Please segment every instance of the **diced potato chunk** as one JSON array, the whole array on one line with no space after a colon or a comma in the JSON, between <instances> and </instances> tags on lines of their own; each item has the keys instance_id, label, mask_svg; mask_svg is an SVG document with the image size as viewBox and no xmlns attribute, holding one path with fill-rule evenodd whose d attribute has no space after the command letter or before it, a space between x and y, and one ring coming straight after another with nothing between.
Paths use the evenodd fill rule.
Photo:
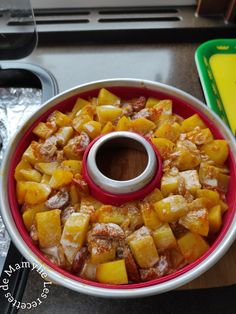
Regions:
<instances>
[{"instance_id":1,"label":"diced potato chunk","mask_svg":"<svg viewBox=\"0 0 236 314\"><path fill-rule=\"evenodd\" d=\"M185 227L186 228L195 233L197 233L204 236L207 236L209 231L208 213L207 209L203 208L198 210L192 211L190 211L184 216L179 219L179 223Z\"/></svg>"},{"instance_id":2,"label":"diced potato chunk","mask_svg":"<svg viewBox=\"0 0 236 314\"><path fill-rule=\"evenodd\" d=\"M205 144L210 142L214 139L212 134L209 128L204 128L206 129L196 129L191 131L186 134L186 138L194 143L194 144L199 145Z\"/></svg>"},{"instance_id":3,"label":"diced potato chunk","mask_svg":"<svg viewBox=\"0 0 236 314\"><path fill-rule=\"evenodd\" d=\"M184 120L183 121L181 127L183 132L189 132L193 130L197 127L199 127L201 129L205 129L206 127L205 123L203 121L199 116L198 114L195 114Z\"/></svg>"},{"instance_id":4,"label":"diced potato chunk","mask_svg":"<svg viewBox=\"0 0 236 314\"><path fill-rule=\"evenodd\" d=\"M86 123L83 126L83 130L88 134L91 139L93 139L100 135L101 131L101 123L96 121L90 121Z\"/></svg>"},{"instance_id":5,"label":"diced potato chunk","mask_svg":"<svg viewBox=\"0 0 236 314\"><path fill-rule=\"evenodd\" d=\"M157 248L158 249L167 249L175 247L177 245L175 237L168 223L165 223L160 226L152 233L153 235L154 241Z\"/></svg>"},{"instance_id":6,"label":"diced potato chunk","mask_svg":"<svg viewBox=\"0 0 236 314\"><path fill-rule=\"evenodd\" d=\"M115 129L115 128L111 122L109 120L104 126L102 129L101 134L106 134L114 131Z\"/></svg>"},{"instance_id":7,"label":"diced potato chunk","mask_svg":"<svg viewBox=\"0 0 236 314\"><path fill-rule=\"evenodd\" d=\"M72 124L74 129L79 133L83 130L83 128L84 124L85 124L90 121L91 121L91 117L88 115L84 115L80 116L77 116L73 119Z\"/></svg>"},{"instance_id":8,"label":"diced potato chunk","mask_svg":"<svg viewBox=\"0 0 236 314\"><path fill-rule=\"evenodd\" d=\"M179 138L180 132L180 125L176 122L172 124L164 124L159 127L155 132L154 135L159 138L166 138L171 141L174 142Z\"/></svg>"},{"instance_id":9,"label":"diced potato chunk","mask_svg":"<svg viewBox=\"0 0 236 314\"><path fill-rule=\"evenodd\" d=\"M72 117L73 119L76 115L77 113L78 112L84 107L91 104L90 103L90 102L79 97L80 98L77 98L76 102L72 110Z\"/></svg>"},{"instance_id":10,"label":"diced potato chunk","mask_svg":"<svg viewBox=\"0 0 236 314\"><path fill-rule=\"evenodd\" d=\"M140 207L142 215L143 220L146 227L152 230L154 230L160 226L161 224L161 222L158 217L154 209L154 208L153 204L145 202L144 202L140 204Z\"/></svg>"},{"instance_id":11,"label":"diced potato chunk","mask_svg":"<svg viewBox=\"0 0 236 314\"><path fill-rule=\"evenodd\" d=\"M180 171L186 170L190 170L194 168L200 164L201 158L200 153L196 146L196 145L189 141L178 141L177 144L175 152L178 157L177 157L175 162L177 167Z\"/></svg>"},{"instance_id":12,"label":"diced potato chunk","mask_svg":"<svg viewBox=\"0 0 236 314\"><path fill-rule=\"evenodd\" d=\"M43 139L46 139L52 135L56 130L56 126L51 123L47 122L48 123L40 122L39 122L37 126L34 128L32 132L39 137Z\"/></svg>"},{"instance_id":13,"label":"diced potato chunk","mask_svg":"<svg viewBox=\"0 0 236 314\"><path fill-rule=\"evenodd\" d=\"M202 185L206 187L215 188L217 188L218 184L218 180L219 170L218 168L211 165L205 162L201 162L199 170L199 179Z\"/></svg>"},{"instance_id":14,"label":"diced potato chunk","mask_svg":"<svg viewBox=\"0 0 236 314\"><path fill-rule=\"evenodd\" d=\"M165 197L171 194L171 193L176 194L178 191L179 181L179 177L178 175L174 176L166 174L165 173L162 177L161 182L161 191L164 197Z\"/></svg>"},{"instance_id":15,"label":"diced potato chunk","mask_svg":"<svg viewBox=\"0 0 236 314\"><path fill-rule=\"evenodd\" d=\"M36 163L44 161L43 160L43 159L39 154L39 146L40 144L35 141L32 141L30 145L23 154L22 159L27 161L30 162L31 165L35 165Z\"/></svg>"},{"instance_id":16,"label":"diced potato chunk","mask_svg":"<svg viewBox=\"0 0 236 314\"><path fill-rule=\"evenodd\" d=\"M184 257L180 251L179 248L173 248L169 249L171 264L173 268L174 269L178 269L185 265L186 263L185 259Z\"/></svg>"},{"instance_id":17,"label":"diced potato chunk","mask_svg":"<svg viewBox=\"0 0 236 314\"><path fill-rule=\"evenodd\" d=\"M210 159L214 161L216 165L223 165L226 160L227 160L229 152L229 150L227 142L224 140L214 140L209 143L203 145L200 149L203 152L207 155L208 155Z\"/></svg>"},{"instance_id":18,"label":"diced potato chunk","mask_svg":"<svg viewBox=\"0 0 236 314\"><path fill-rule=\"evenodd\" d=\"M162 100L160 100L155 106L154 104L154 108L160 109L162 113L162 115L171 115L172 113L172 100L166 99Z\"/></svg>"},{"instance_id":19,"label":"diced potato chunk","mask_svg":"<svg viewBox=\"0 0 236 314\"><path fill-rule=\"evenodd\" d=\"M51 192L51 189L49 185L41 183L25 181L19 181L18 180L16 189L17 195L17 199L19 204L23 204L23 202L24 202L30 205L33 205L41 203L47 200L47 198Z\"/></svg>"},{"instance_id":20,"label":"diced potato chunk","mask_svg":"<svg viewBox=\"0 0 236 314\"><path fill-rule=\"evenodd\" d=\"M101 264L97 266L96 274L96 278L98 282L108 284L128 284L128 278L126 270L125 263L124 259L120 260Z\"/></svg>"},{"instance_id":21,"label":"diced potato chunk","mask_svg":"<svg viewBox=\"0 0 236 314\"><path fill-rule=\"evenodd\" d=\"M59 128L59 129L55 135L57 138L57 143L59 146L63 146L67 144L67 143L73 136L74 132L73 128L69 126L67 126L63 127Z\"/></svg>"},{"instance_id":22,"label":"diced potato chunk","mask_svg":"<svg viewBox=\"0 0 236 314\"><path fill-rule=\"evenodd\" d=\"M134 120L132 120L132 130L137 133L145 135L146 134L152 130L156 128L156 124L151 121L145 118L141 117Z\"/></svg>"},{"instance_id":23,"label":"diced potato chunk","mask_svg":"<svg viewBox=\"0 0 236 314\"><path fill-rule=\"evenodd\" d=\"M45 206L45 204L43 203L40 204L32 206L25 211L24 211L22 216L24 224L25 225L27 230L30 231L31 228L34 223L35 219L36 213L41 212L48 210Z\"/></svg>"},{"instance_id":24,"label":"diced potato chunk","mask_svg":"<svg viewBox=\"0 0 236 314\"><path fill-rule=\"evenodd\" d=\"M207 199L207 208L212 207L219 204L220 200L219 192L206 189L200 189L196 192L196 196L200 198L204 198Z\"/></svg>"},{"instance_id":25,"label":"diced potato chunk","mask_svg":"<svg viewBox=\"0 0 236 314\"><path fill-rule=\"evenodd\" d=\"M152 202L153 203L157 202L162 199L163 199L163 196L161 191L157 188L156 187L153 191L144 198L144 201L148 202Z\"/></svg>"},{"instance_id":26,"label":"diced potato chunk","mask_svg":"<svg viewBox=\"0 0 236 314\"><path fill-rule=\"evenodd\" d=\"M57 168L59 169L54 170L50 181L50 186L55 189L57 189L63 186L70 184L73 178L73 175L71 171L63 169Z\"/></svg>"},{"instance_id":27,"label":"diced potato chunk","mask_svg":"<svg viewBox=\"0 0 236 314\"><path fill-rule=\"evenodd\" d=\"M14 174L14 178L18 181L19 181L23 180L22 176L20 172L22 170L28 170L32 169L32 167L30 163L26 160L22 159L18 164L15 170Z\"/></svg>"},{"instance_id":28,"label":"diced potato chunk","mask_svg":"<svg viewBox=\"0 0 236 314\"><path fill-rule=\"evenodd\" d=\"M129 245L136 261L141 268L147 268L151 267L156 264L159 258L157 250L153 239L151 235L145 235L143 236L134 238L134 239L129 242Z\"/></svg>"},{"instance_id":29,"label":"diced potato chunk","mask_svg":"<svg viewBox=\"0 0 236 314\"><path fill-rule=\"evenodd\" d=\"M178 219L184 215L185 215L188 209L188 206L184 197L180 195L174 195L165 198L158 202L154 204L155 209L160 220L164 222L172 222Z\"/></svg>"},{"instance_id":30,"label":"diced potato chunk","mask_svg":"<svg viewBox=\"0 0 236 314\"><path fill-rule=\"evenodd\" d=\"M108 105L115 105L115 106L120 104L120 98L115 95L106 89L105 88L101 88L103 89L100 89L98 97L98 104L99 106Z\"/></svg>"},{"instance_id":31,"label":"diced potato chunk","mask_svg":"<svg viewBox=\"0 0 236 314\"><path fill-rule=\"evenodd\" d=\"M120 118L118 122L116 127L116 131L127 131L131 130L132 124L131 120L125 116L124 116Z\"/></svg>"},{"instance_id":32,"label":"diced potato chunk","mask_svg":"<svg viewBox=\"0 0 236 314\"><path fill-rule=\"evenodd\" d=\"M205 240L199 235L191 232L188 232L178 240L177 241L178 244L181 252L185 258L189 263L193 262L201 256L208 250L209 246Z\"/></svg>"},{"instance_id":33,"label":"diced potato chunk","mask_svg":"<svg viewBox=\"0 0 236 314\"><path fill-rule=\"evenodd\" d=\"M94 117L94 115L96 112L96 107L93 105L89 104L89 105L84 106L82 109L77 112L76 117L81 116L81 117L84 116L89 116L92 121Z\"/></svg>"},{"instance_id":34,"label":"diced potato chunk","mask_svg":"<svg viewBox=\"0 0 236 314\"><path fill-rule=\"evenodd\" d=\"M36 169L41 172L41 173L46 174L51 176L55 170L59 167L59 163L57 162L51 162L49 163L36 163L35 165L35 169Z\"/></svg>"},{"instance_id":35,"label":"diced potato chunk","mask_svg":"<svg viewBox=\"0 0 236 314\"><path fill-rule=\"evenodd\" d=\"M151 138L152 143L155 145L159 152L161 156L164 160L168 158L169 155L173 152L175 145L173 142L165 138Z\"/></svg>"},{"instance_id":36,"label":"diced potato chunk","mask_svg":"<svg viewBox=\"0 0 236 314\"><path fill-rule=\"evenodd\" d=\"M78 160L64 160L61 164L62 166L66 168L74 174L72 175L74 175L81 172L82 162Z\"/></svg>"},{"instance_id":37,"label":"diced potato chunk","mask_svg":"<svg viewBox=\"0 0 236 314\"><path fill-rule=\"evenodd\" d=\"M38 182L38 184L41 180L41 176L42 177L40 173L37 170L33 169L23 169L19 171L19 175L21 176L21 180L25 181L29 181Z\"/></svg>"},{"instance_id":38,"label":"diced potato chunk","mask_svg":"<svg viewBox=\"0 0 236 314\"><path fill-rule=\"evenodd\" d=\"M146 107L147 108L151 108L158 104L160 101L159 99L151 97L150 96L147 100L145 108Z\"/></svg>"},{"instance_id":39,"label":"diced potato chunk","mask_svg":"<svg viewBox=\"0 0 236 314\"><path fill-rule=\"evenodd\" d=\"M85 240L88 229L88 228L90 217L88 214L82 213L72 213L66 221L61 238L61 243L68 261L72 264L74 257L77 252L82 246Z\"/></svg>"},{"instance_id":40,"label":"diced potato chunk","mask_svg":"<svg viewBox=\"0 0 236 314\"><path fill-rule=\"evenodd\" d=\"M49 117L49 121L54 121L58 127L62 127L70 124L71 122L71 120L69 116L57 110L55 110Z\"/></svg>"},{"instance_id":41,"label":"diced potato chunk","mask_svg":"<svg viewBox=\"0 0 236 314\"><path fill-rule=\"evenodd\" d=\"M209 210L208 218L209 222L209 232L214 234L218 232L220 230L222 223L222 213L221 206L219 205L217 205L213 207Z\"/></svg>"},{"instance_id":42,"label":"diced potato chunk","mask_svg":"<svg viewBox=\"0 0 236 314\"><path fill-rule=\"evenodd\" d=\"M95 241L91 243L90 251L91 257L91 262L94 264L99 264L111 261L115 259L116 255L116 249L114 245L109 241L102 239L100 239L95 242Z\"/></svg>"},{"instance_id":43,"label":"diced potato chunk","mask_svg":"<svg viewBox=\"0 0 236 314\"><path fill-rule=\"evenodd\" d=\"M57 209L56 209L54 210L53 210L42 212L36 214L36 226L38 234L39 242L40 247L45 248L53 247L54 246L59 245L61 237L61 228L60 215L61 211Z\"/></svg>"},{"instance_id":44,"label":"diced potato chunk","mask_svg":"<svg viewBox=\"0 0 236 314\"><path fill-rule=\"evenodd\" d=\"M104 105L96 108L99 122L103 124L109 122L113 122L117 119L119 118L119 117L122 113L122 109L118 107L110 105Z\"/></svg>"},{"instance_id":45,"label":"diced potato chunk","mask_svg":"<svg viewBox=\"0 0 236 314\"><path fill-rule=\"evenodd\" d=\"M49 185L49 184L51 177L50 175L44 174L43 174L41 179L41 183L43 183Z\"/></svg>"},{"instance_id":46,"label":"diced potato chunk","mask_svg":"<svg viewBox=\"0 0 236 314\"><path fill-rule=\"evenodd\" d=\"M76 187L74 184L71 184L70 187L70 201L72 205L74 205L78 204L80 200L80 196Z\"/></svg>"},{"instance_id":47,"label":"diced potato chunk","mask_svg":"<svg viewBox=\"0 0 236 314\"><path fill-rule=\"evenodd\" d=\"M116 207L109 205L102 205L96 212L96 221L100 223L114 223L120 225L127 219L127 212L126 208Z\"/></svg>"},{"instance_id":48,"label":"diced potato chunk","mask_svg":"<svg viewBox=\"0 0 236 314\"><path fill-rule=\"evenodd\" d=\"M195 194L195 192L201 188L201 183L200 185L198 173L196 170L188 170L179 173L181 179L182 178L183 178L186 190L188 190L190 193Z\"/></svg>"}]
</instances>

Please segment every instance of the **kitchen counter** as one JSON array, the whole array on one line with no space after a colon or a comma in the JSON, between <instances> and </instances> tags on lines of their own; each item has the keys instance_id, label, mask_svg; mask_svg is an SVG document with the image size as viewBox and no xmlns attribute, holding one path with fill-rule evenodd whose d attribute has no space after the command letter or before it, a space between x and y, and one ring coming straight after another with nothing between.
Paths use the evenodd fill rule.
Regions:
<instances>
[{"instance_id":1,"label":"kitchen counter","mask_svg":"<svg viewBox=\"0 0 236 314\"><path fill-rule=\"evenodd\" d=\"M55 77L58 83L60 92L74 86L91 81L109 78L125 77L146 79L160 82L174 86L183 90L204 101L204 97L202 91L194 59L194 53L199 44L189 43L180 43L178 44L143 44L123 45L119 44L109 45L96 45L80 44L72 46L39 46L30 57L23 60L25 62L35 63L49 70ZM37 308L32 311L34 313L50 313L54 311L57 313L118 313L126 311L138 313L144 312L155 308L150 307L151 302L156 302L156 297L150 297L141 302L137 301L114 301L85 296L53 284L47 299ZM182 289L215 287L236 284L236 242L228 252L217 264L204 274L190 283L181 288ZM25 302L36 299L41 292L42 279L36 273L31 271L29 277L23 300ZM23 309L18 313L24 313Z\"/></svg>"}]
</instances>

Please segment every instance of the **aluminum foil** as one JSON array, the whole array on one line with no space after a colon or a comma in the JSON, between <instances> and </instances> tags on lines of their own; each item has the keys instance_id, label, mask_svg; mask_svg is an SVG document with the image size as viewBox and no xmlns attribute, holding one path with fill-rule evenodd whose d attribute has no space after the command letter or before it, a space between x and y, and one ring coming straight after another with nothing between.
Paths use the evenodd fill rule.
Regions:
<instances>
[{"instance_id":1,"label":"aluminum foil","mask_svg":"<svg viewBox=\"0 0 236 314\"><path fill-rule=\"evenodd\" d=\"M22 123L33 113L39 108L42 102L42 92L40 89L30 88L0 88L0 168L4 152L7 146L10 139L14 134ZM5 229L1 216L0 217L0 257L5 257L7 254L10 242L10 239Z\"/></svg>"}]
</instances>

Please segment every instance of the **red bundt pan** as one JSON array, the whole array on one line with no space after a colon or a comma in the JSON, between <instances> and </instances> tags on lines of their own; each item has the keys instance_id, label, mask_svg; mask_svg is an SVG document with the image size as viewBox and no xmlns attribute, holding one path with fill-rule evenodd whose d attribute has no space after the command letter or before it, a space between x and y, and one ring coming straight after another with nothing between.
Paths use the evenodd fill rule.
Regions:
<instances>
[{"instance_id":1,"label":"red bundt pan","mask_svg":"<svg viewBox=\"0 0 236 314\"><path fill-rule=\"evenodd\" d=\"M6 192L6 197L2 196L3 218L10 234L14 242L21 252L31 263L35 262L43 264L50 278L54 281L60 284L77 291L97 296L112 297L132 297L143 296L161 293L175 288L186 283L198 276L212 266L226 251L232 243L235 237L236 231L232 223L236 221L235 216L236 201L235 196L236 169L235 158L232 149L235 151L235 146L231 136L221 121L197 100L189 95L179 90L165 85L152 82L129 79L120 79L118 80L100 81L77 87L54 98L46 104L19 130L18 134L12 142L6 154L4 163L6 174L4 179L2 179L2 195ZM171 274L158 279L145 282L123 285L111 285L98 283L80 278L60 268L49 261L32 241L24 225L18 204L17 204L15 188L14 171L23 153L31 142L35 137L32 132L33 128L41 121L45 121L49 114L56 109L65 112L70 111L78 97L85 98L98 96L98 92L101 87L107 88L112 92L124 99L140 96L153 97L160 99L172 99L173 103L173 112L185 118L187 118L197 112L211 130L216 139L222 139L226 138L231 141L231 148L228 160L228 164L230 171L230 179L227 200L229 210L224 214L222 227L214 241L207 252L194 262ZM12 216L14 220L15 225L12 229ZM7 182L7 191L5 184Z\"/></svg>"}]
</instances>

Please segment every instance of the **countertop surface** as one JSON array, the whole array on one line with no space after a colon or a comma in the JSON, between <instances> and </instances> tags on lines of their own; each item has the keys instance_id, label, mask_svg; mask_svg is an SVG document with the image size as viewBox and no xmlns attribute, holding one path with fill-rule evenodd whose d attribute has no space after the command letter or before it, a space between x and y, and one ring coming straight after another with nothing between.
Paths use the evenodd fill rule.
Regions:
<instances>
[{"instance_id":1,"label":"countertop surface","mask_svg":"<svg viewBox=\"0 0 236 314\"><path fill-rule=\"evenodd\" d=\"M123 45L119 44L105 45L80 44L72 46L39 46L30 57L23 60L23 62L28 62L37 64L49 70L55 77L58 83L60 92L79 84L102 79L113 78L138 78L156 81L174 86L183 90L203 101L204 99L194 59L195 51L199 44L191 43L180 43L176 44L143 44ZM57 313L120 313L122 310L141 313L151 310L150 304L157 301L156 297L150 297L142 300L142 307L138 300L132 301L119 301L106 300L82 295L57 285L53 284L50 288L50 292L48 296L39 307L33 310L34 313L50 313L54 311ZM190 283L180 289L217 287L236 283L236 242L228 252L217 264L204 274ZM28 302L38 298L42 289L42 280L36 272L31 271L29 277L27 286L24 294L23 301ZM19 313L26 313L22 309Z\"/></svg>"}]
</instances>

